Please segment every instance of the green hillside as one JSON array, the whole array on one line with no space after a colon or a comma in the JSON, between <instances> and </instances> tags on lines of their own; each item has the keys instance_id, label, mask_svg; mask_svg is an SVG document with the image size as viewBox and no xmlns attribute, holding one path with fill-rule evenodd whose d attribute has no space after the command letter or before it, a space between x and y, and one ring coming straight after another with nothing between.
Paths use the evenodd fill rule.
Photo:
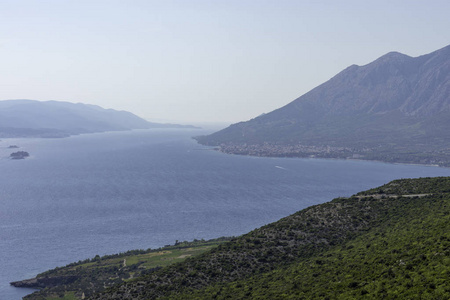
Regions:
<instances>
[{"instance_id":1,"label":"green hillside","mask_svg":"<svg viewBox=\"0 0 450 300\"><path fill-rule=\"evenodd\" d=\"M307 258L301 258L290 266L237 282L226 284L218 284L196 292L173 297L179 299L193 299L204 298L227 299L255 298L260 299L450 299L450 196L442 194L420 198L409 198L385 199L391 206L380 220L379 224L365 233L349 241L317 255ZM371 198L364 201L375 201Z\"/></svg>"},{"instance_id":2,"label":"green hillside","mask_svg":"<svg viewBox=\"0 0 450 300\"><path fill-rule=\"evenodd\" d=\"M83 261L40 274L37 278L44 289L27 297L27 299L81 299L83 295L90 299L312 299L450 299L450 177L395 180L380 187L361 192L349 198L337 198L330 202L310 207L273 223L236 238L194 243L183 243L163 249L144 251L139 250ZM22 286L34 283L24 280Z\"/></svg>"},{"instance_id":3,"label":"green hillside","mask_svg":"<svg viewBox=\"0 0 450 300\"><path fill-rule=\"evenodd\" d=\"M118 254L102 256L77 262L39 274L34 278L11 283L11 285L18 287L37 288L41 290L23 298L30 300L77 299L82 299L83 295L87 297L106 288L157 270L169 265L183 261L187 258L199 255L204 252L209 250L231 239L229 238L219 238L206 241L200 240L196 240L192 242L177 242L172 246L167 246L158 249L138 250L133 250Z\"/></svg>"},{"instance_id":4,"label":"green hillside","mask_svg":"<svg viewBox=\"0 0 450 300\"><path fill-rule=\"evenodd\" d=\"M327 203L311 207L234 239L198 256L111 288L91 299L225 299L254 298L267 299L285 298L302 299L381 299L450 299L450 192L450 178L425 178L395 181L382 187L358 194L350 198L339 198Z\"/></svg>"}]
</instances>

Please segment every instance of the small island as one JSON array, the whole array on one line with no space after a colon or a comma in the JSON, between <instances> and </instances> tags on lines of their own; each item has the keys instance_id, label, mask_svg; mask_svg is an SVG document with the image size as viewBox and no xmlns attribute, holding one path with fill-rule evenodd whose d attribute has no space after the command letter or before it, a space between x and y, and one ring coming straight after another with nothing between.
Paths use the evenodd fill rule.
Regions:
<instances>
[{"instance_id":1,"label":"small island","mask_svg":"<svg viewBox=\"0 0 450 300\"><path fill-rule=\"evenodd\" d=\"M7 148L11 149L20 148L16 145L11 145Z\"/></svg>"},{"instance_id":2,"label":"small island","mask_svg":"<svg viewBox=\"0 0 450 300\"><path fill-rule=\"evenodd\" d=\"M11 159L23 159L27 157L29 157L29 153L24 151L19 151L17 152L11 153L10 156Z\"/></svg>"}]
</instances>

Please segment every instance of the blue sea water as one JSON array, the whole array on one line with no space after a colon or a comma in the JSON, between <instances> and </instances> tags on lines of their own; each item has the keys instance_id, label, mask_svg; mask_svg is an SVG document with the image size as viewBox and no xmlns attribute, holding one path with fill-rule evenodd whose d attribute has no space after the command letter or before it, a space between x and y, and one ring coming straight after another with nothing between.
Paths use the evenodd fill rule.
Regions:
<instances>
[{"instance_id":1,"label":"blue sea water","mask_svg":"<svg viewBox=\"0 0 450 300\"><path fill-rule=\"evenodd\" d=\"M192 129L154 129L81 135L62 139L3 139L0 143L0 299L11 300L18 299L32 291L10 287L9 282L32 277L43 271L97 255L111 254L133 249L156 248L179 240L208 239L223 236L236 236L281 218L309 206L325 202L340 196L349 196L359 191L381 185L393 179L433 176L450 176L450 169L425 166L387 164L378 162L314 159L259 158L223 154L197 144L191 137L206 132ZM14 143L32 155L28 159L13 161L7 157L15 150L6 148Z\"/></svg>"}]
</instances>

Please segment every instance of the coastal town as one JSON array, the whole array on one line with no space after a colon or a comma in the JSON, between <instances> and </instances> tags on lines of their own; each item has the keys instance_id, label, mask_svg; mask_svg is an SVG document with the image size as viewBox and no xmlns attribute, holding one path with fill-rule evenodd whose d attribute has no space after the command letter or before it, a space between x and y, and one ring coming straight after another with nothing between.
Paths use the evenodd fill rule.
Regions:
<instances>
[{"instance_id":1,"label":"coastal town","mask_svg":"<svg viewBox=\"0 0 450 300\"><path fill-rule=\"evenodd\" d=\"M367 148L359 149L347 147L321 146L294 144L296 145L288 144L273 144L269 143L255 144L249 144L245 143L241 144L235 143L224 143L219 146L218 150L225 153L232 154L268 157L308 157L315 158L320 157L325 158L349 158L358 159L363 157L365 153L371 152L371 149Z\"/></svg>"},{"instance_id":2,"label":"coastal town","mask_svg":"<svg viewBox=\"0 0 450 300\"><path fill-rule=\"evenodd\" d=\"M285 144L262 143L260 144L234 143L229 142L220 144L216 149L221 152L229 154L244 155L264 157L287 157L310 158L324 158L345 159L372 160L393 163L421 164L450 167L450 149L438 150L431 150L425 155L421 155L417 151L413 151L406 146L401 149L395 148L390 148L385 145L381 145L373 147L363 147L362 148L337 146L321 145Z\"/></svg>"}]
</instances>

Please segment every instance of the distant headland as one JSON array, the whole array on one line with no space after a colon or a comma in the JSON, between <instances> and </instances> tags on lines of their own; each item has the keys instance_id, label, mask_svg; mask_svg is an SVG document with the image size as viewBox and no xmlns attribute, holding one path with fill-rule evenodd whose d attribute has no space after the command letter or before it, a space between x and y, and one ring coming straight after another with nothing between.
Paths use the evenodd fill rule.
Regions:
<instances>
[{"instance_id":1,"label":"distant headland","mask_svg":"<svg viewBox=\"0 0 450 300\"><path fill-rule=\"evenodd\" d=\"M167 128L199 128L191 125L164 124L149 122L130 112L110 109L106 109L93 105L78 103L73 103L58 101L12 100L4 100L0 102L0 138L19 138L23 137L44 138L61 138L79 134L112 131L122 131L136 129Z\"/></svg>"}]
</instances>

